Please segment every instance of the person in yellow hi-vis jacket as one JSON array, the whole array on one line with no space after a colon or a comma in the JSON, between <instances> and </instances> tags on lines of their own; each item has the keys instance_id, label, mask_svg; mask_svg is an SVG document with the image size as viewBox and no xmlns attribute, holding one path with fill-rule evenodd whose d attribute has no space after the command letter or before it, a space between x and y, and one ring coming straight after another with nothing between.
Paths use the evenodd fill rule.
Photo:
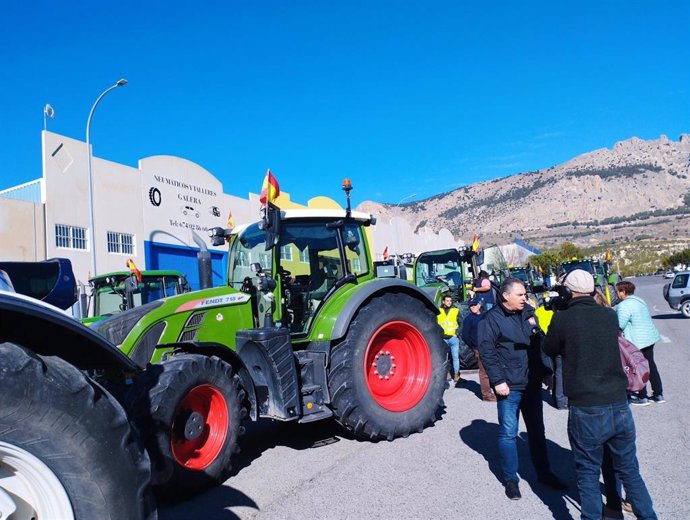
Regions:
<instances>
[{"instance_id":1,"label":"person in yellow hi-vis jacket","mask_svg":"<svg viewBox=\"0 0 690 520\"><path fill-rule=\"evenodd\" d=\"M567 410L568 406L568 398L564 395L563 380L563 370L562 357L559 355L553 358L553 373L549 387L552 394L553 406L560 410ZM546 334L554 314L553 310L547 310L542 306L538 306L535 311L541 329Z\"/></svg>"},{"instance_id":2,"label":"person in yellow hi-vis jacket","mask_svg":"<svg viewBox=\"0 0 690 520\"><path fill-rule=\"evenodd\" d=\"M459 351L460 347L459 339L457 333L459 326L459 309L453 305L451 296L444 296L442 302L437 319L439 324L443 330L444 340L449 347L450 351L453 368L453 381L457 383L461 380L460 373Z\"/></svg>"}]
</instances>

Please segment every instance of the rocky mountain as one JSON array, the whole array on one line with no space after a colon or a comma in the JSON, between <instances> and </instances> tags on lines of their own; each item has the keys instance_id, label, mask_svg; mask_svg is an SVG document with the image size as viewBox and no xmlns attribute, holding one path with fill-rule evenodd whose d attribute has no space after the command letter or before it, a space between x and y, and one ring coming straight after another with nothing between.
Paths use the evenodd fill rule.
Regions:
<instances>
[{"instance_id":1,"label":"rocky mountain","mask_svg":"<svg viewBox=\"0 0 690 520\"><path fill-rule=\"evenodd\" d=\"M470 185L422 200L394 206L367 201L359 205L360 210L379 214L380 218L402 216L416 228L427 226L436 231L446 227L457 237L469 243L474 233L479 233L483 243L507 243L518 237L540 248L554 247L567 239L583 247L646 239L681 239L690 237L690 134L681 134L679 141L673 141L662 135L659 139L643 140L635 137L615 144L612 149L599 149L576 157L564 163L542 170L527 172Z\"/></svg>"}]
</instances>

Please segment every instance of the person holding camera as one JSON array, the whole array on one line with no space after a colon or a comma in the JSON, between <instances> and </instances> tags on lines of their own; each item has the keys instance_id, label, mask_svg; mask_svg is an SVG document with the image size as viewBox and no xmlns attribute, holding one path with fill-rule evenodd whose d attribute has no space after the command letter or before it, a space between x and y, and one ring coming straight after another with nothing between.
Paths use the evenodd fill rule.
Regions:
<instances>
[{"instance_id":1,"label":"person holding camera","mask_svg":"<svg viewBox=\"0 0 690 520\"><path fill-rule=\"evenodd\" d=\"M502 284L499 290L500 302L485 313L478 326L479 351L480 357L496 395L499 427L498 446L505 493L508 498L515 500L522 498L519 490L517 441L520 411L522 412L527 430L531 459L541 483L553 488L562 490L568 488L551 471L547 455L541 392L542 380L551 373L541 352L541 342L543 335L532 307L527 304L526 291L523 282L516 278L509 277Z\"/></svg>"},{"instance_id":2,"label":"person holding camera","mask_svg":"<svg viewBox=\"0 0 690 520\"><path fill-rule=\"evenodd\" d=\"M581 520L599 520L602 516L602 501L599 480L605 450L609 451L616 473L622 482L629 501L638 520L656 520L651 498L640 474L636 453L634 422L627 399L627 378L623 370L618 343L618 319L614 310L600 305L594 300L595 286L593 276L584 270L577 269L568 273L557 288L561 301L552 319L543 344L543 351L549 356L561 355L563 360L564 389L569 401L568 435L576 467L577 483L580 495Z\"/></svg>"}]
</instances>

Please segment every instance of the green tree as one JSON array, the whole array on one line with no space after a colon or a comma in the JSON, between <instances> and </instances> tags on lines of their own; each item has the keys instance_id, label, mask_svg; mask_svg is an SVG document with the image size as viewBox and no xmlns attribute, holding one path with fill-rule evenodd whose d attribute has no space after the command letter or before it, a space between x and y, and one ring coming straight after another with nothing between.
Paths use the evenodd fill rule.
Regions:
<instances>
[{"instance_id":1,"label":"green tree","mask_svg":"<svg viewBox=\"0 0 690 520\"><path fill-rule=\"evenodd\" d=\"M558 255L563 259L563 261L572 259L573 258L581 258L585 256L583 249L571 242L566 241L562 243L558 251Z\"/></svg>"},{"instance_id":2,"label":"green tree","mask_svg":"<svg viewBox=\"0 0 690 520\"><path fill-rule=\"evenodd\" d=\"M529 257L529 263L540 268L543 273L547 273L552 270L561 263L561 259L556 251L547 251L543 253L538 255L534 255Z\"/></svg>"},{"instance_id":3,"label":"green tree","mask_svg":"<svg viewBox=\"0 0 690 520\"><path fill-rule=\"evenodd\" d=\"M663 262L664 266L668 267L672 267L678 264L690 264L690 248L687 248L671 255L665 258Z\"/></svg>"}]
</instances>

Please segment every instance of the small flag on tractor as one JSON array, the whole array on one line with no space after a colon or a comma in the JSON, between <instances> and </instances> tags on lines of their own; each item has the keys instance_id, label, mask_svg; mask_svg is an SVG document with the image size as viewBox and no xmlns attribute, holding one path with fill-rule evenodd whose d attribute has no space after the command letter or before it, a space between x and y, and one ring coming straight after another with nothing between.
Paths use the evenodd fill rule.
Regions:
<instances>
[{"instance_id":1,"label":"small flag on tractor","mask_svg":"<svg viewBox=\"0 0 690 520\"><path fill-rule=\"evenodd\" d=\"M136 277L138 282L142 282L142 275L141 273L132 259L128 259L127 263L126 263L128 268L129 268L131 274L135 274Z\"/></svg>"},{"instance_id":2,"label":"small flag on tractor","mask_svg":"<svg viewBox=\"0 0 690 520\"><path fill-rule=\"evenodd\" d=\"M262 206L266 206L268 203L272 203L280 194L280 190L278 182L269 169L268 169L265 177L263 182L262 189L260 195L260 202Z\"/></svg>"},{"instance_id":3,"label":"small flag on tractor","mask_svg":"<svg viewBox=\"0 0 690 520\"><path fill-rule=\"evenodd\" d=\"M473 240L472 244L471 249L473 252L478 252L479 250L480 245L479 244L479 238L477 234L474 234Z\"/></svg>"},{"instance_id":4,"label":"small flag on tractor","mask_svg":"<svg viewBox=\"0 0 690 520\"><path fill-rule=\"evenodd\" d=\"M388 246L386 246L383 251L382 255L383 261L388 260L389 256L388 250Z\"/></svg>"},{"instance_id":5,"label":"small flag on tractor","mask_svg":"<svg viewBox=\"0 0 690 520\"><path fill-rule=\"evenodd\" d=\"M605 253L604 257L604 261L607 262L611 262L613 255L611 250L607 250Z\"/></svg>"},{"instance_id":6,"label":"small flag on tractor","mask_svg":"<svg viewBox=\"0 0 690 520\"><path fill-rule=\"evenodd\" d=\"M234 229L235 225L233 216L231 211L229 211L228 216L226 228L231 230Z\"/></svg>"}]
</instances>

